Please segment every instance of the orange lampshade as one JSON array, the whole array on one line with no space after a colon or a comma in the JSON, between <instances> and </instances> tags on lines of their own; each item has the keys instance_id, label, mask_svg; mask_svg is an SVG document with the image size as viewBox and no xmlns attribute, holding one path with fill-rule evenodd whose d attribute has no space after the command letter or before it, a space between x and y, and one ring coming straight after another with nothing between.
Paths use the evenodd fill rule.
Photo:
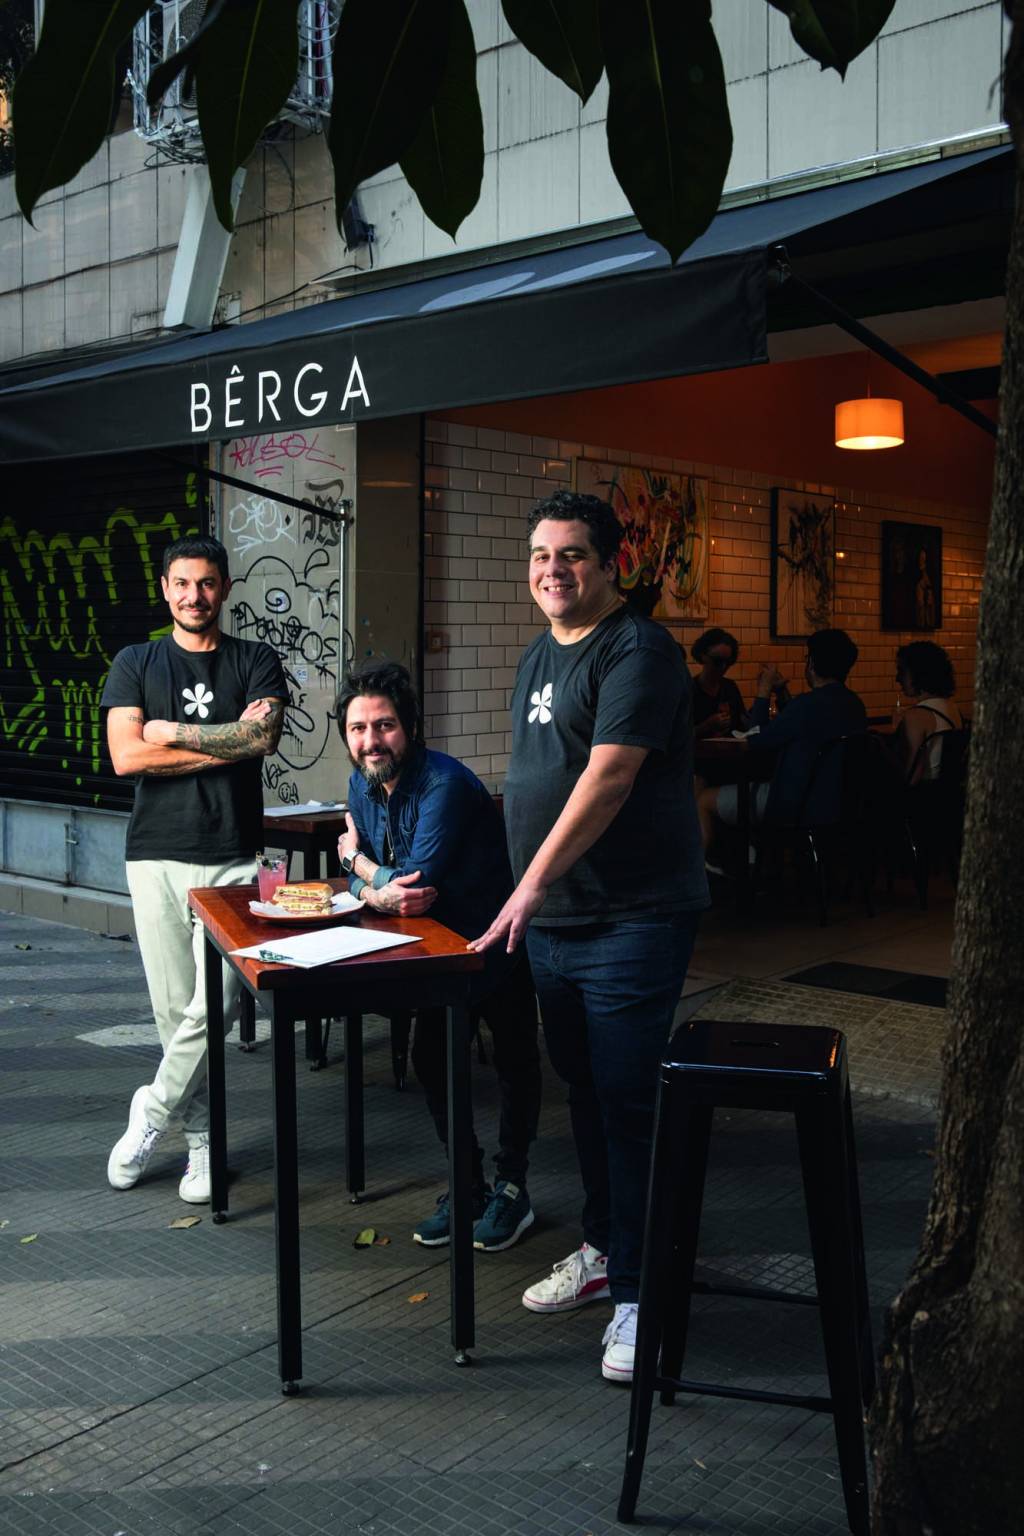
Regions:
<instances>
[{"instance_id":1,"label":"orange lampshade","mask_svg":"<svg viewBox=\"0 0 1024 1536\"><path fill-rule=\"evenodd\" d=\"M872 450L898 446L904 443L904 422L902 402L897 399L873 397L838 402L835 408L835 441L837 447L856 450Z\"/></svg>"}]
</instances>

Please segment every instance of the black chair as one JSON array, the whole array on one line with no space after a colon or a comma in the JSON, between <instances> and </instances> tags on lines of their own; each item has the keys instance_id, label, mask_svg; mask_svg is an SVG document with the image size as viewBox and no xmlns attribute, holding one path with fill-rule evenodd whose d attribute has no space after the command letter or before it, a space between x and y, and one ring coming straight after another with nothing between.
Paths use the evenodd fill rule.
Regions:
<instances>
[{"instance_id":1,"label":"black chair","mask_svg":"<svg viewBox=\"0 0 1024 1536\"><path fill-rule=\"evenodd\" d=\"M874 916L873 894L878 853L898 821L901 803L899 774L880 736L864 732L829 739L820 745L794 823L763 825L755 834L757 857L755 883L761 885L766 855L789 846L810 865L820 926L827 926L830 897L830 871L837 857L844 857L850 872L850 884L858 878L867 915ZM819 808L823 799L834 808L829 816L822 817ZM823 785L829 792L822 797Z\"/></svg>"},{"instance_id":2,"label":"black chair","mask_svg":"<svg viewBox=\"0 0 1024 1536\"><path fill-rule=\"evenodd\" d=\"M921 742L910 768L905 799L905 829L911 852L915 885L921 909L926 911L930 876L940 859L944 859L954 887L958 881L966 798L970 743L970 728L963 728L931 733ZM913 783L920 767L929 760L935 743L940 746L937 777Z\"/></svg>"},{"instance_id":3,"label":"black chair","mask_svg":"<svg viewBox=\"0 0 1024 1536\"><path fill-rule=\"evenodd\" d=\"M648 1201L626 1461L617 1518L629 1524L634 1518L646 1451L654 1392L669 1407L680 1392L802 1407L833 1414L842 1483L850 1529L859 1536L868 1534L868 1497L862 1414L872 1398L875 1381L845 1042L841 1033L828 1028L694 1020L676 1032L661 1070ZM694 1273L713 1110L720 1107L783 1111L795 1117L817 1290L816 1295L694 1282ZM820 1307L830 1395L822 1398L686 1380L683 1370L692 1294L735 1296Z\"/></svg>"}]
</instances>

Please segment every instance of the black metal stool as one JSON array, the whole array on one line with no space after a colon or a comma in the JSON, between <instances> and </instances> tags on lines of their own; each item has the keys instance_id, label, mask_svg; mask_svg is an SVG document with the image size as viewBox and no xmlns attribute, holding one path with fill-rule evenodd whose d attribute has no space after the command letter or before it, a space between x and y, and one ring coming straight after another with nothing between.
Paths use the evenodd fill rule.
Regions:
<instances>
[{"instance_id":1,"label":"black metal stool","mask_svg":"<svg viewBox=\"0 0 1024 1536\"><path fill-rule=\"evenodd\" d=\"M647 1213L626 1463L618 1511L619 1521L632 1522L641 1481L654 1393L668 1406L683 1392L803 1407L833 1414L848 1523L855 1536L867 1536L869 1516L863 1414L874 1391L874 1371L845 1040L839 1031L818 1027L695 1020L675 1033L661 1071ZM705 1284L693 1280L713 1112L716 1107L787 1111L795 1117L818 1295L800 1295L761 1288ZM821 1316L830 1391L825 1398L716 1385L681 1378L693 1292L817 1305Z\"/></svg>"}]
</instances>

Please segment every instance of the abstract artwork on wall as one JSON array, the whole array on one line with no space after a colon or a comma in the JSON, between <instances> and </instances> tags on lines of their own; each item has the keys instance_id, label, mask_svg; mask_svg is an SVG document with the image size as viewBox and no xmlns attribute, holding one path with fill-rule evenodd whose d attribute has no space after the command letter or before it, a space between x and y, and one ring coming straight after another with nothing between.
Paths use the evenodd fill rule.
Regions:
<instances>
[{"instance_id":1,"label":"abstract artwork on wall","mask_svg":"<svg viewBox=\"0 0 1024 1536\"><path fill-rule=\"evenodd\" d=\"M685 474L579 458L575 459L575 490L597 496L611 504L625 531L619 554L620 587L629 605L645 615L668 621L705 620L708 614L708 481Z\"/></svg>"},{"instance_id":2,"label":"abstract artwork on wall","mask_svg":"<svg viewBox=\"0 0 1024 1536\"><path fill-rule=\"evenodd\" d=\"M882 628L888 630L930 631L942 626L942 528L937 526L882 521Z\"/></svg>"},{"instance_id":3,"label":"abstract artwork on wall","mask_svg":"<svg viewBox=\"0 0 1024 1536\"><path fill-rule=\"evenodd\" d=\"M771 501L770 634L775 640L803 640L816 631L833 625L835 585L835 504L832 496L774 487Z\"/></svg>"}]
</instances>

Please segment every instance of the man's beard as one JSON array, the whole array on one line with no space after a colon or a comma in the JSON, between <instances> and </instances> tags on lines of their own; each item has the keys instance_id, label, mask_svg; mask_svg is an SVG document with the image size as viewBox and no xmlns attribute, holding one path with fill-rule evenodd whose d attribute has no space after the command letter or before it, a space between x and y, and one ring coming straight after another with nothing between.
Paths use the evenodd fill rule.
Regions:
<instances>
[{"instance_id":1,"label":"man's beard","mask_svg":"<svg viewBox=\"0 0 1024 1536\"><path fill-rule=\"evenodd\" d=\"M370 784L382 784L390 782L399 774L406 758L406 752L396 754L390 749L384 747L380 761L369 763L361 751L354 764Z\"/></svg>"},{"instance_id":2,"label":"man's beard","mask_svg":"<svg viewBox=\"0 0 1024 1536\"><path fill-rule=\"evenodd\" d=\"M207 609L199 614L193 614L186 616L179 611L174 613L174 622L186 632L197 634L203 633L215 625L219 612L212 609Z\"/></svg>"}]
</instances>

